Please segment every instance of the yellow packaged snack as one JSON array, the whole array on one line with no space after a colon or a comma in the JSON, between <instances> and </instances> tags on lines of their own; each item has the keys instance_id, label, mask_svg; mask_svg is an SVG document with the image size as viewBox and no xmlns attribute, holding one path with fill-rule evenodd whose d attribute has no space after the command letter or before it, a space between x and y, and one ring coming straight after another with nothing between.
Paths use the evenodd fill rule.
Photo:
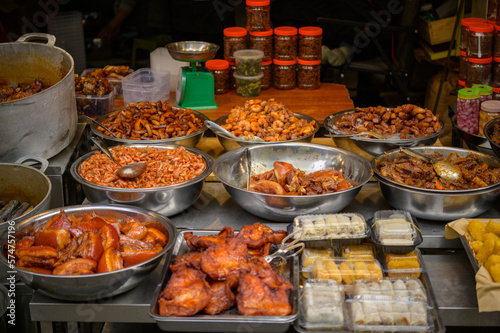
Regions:
<instances>
[{"instance_id":1,"label":"yellow packaged snack","mask_svg":"<svg viewBox=\"0 0 500 333\"><path fill-rule=\"evenodd\" d=\"M499 283L500 283L500 264L496 264L492 266L491 265L489 272L494 282Z\"/></svg>"},{"instance_id":2,"label":"yellow packaged snack","mask_svg":"<svg viewBox=\"0 0 500 333\"><path fill-rule=\"evenodd\" d=\"M487 233L490 232L494 234L499 237L500 237L500 223L497 223L491 220L490 220L487 225L485 230Z\"/></svg>"},{"instance_id":3,"label":"yellow packaged snack","mask_svg":"<svg viewBox=\"0 0 500 333\"><path fill-rule=\"evenodd\" d=\"M481 247L483 244L483 242L481 241L472 241L470 245L472 250L473 250L474 253L478 253L477 252Z\"/></svg>"},{"instance_id":4,"label":"yellow packaged snack","mask_svg":"<svg viewBox=\"0 0 500 333\"><path fill-rule=\"evenodd\" d=\"M467 229L472 237L474 241L482 241L483 236L485 232L487 224L474 219L472 220L471 220L467 226Z\"/></svg>"},{"instance_id":5,"label":"yellow packaged snack","mask_svg":"<svg viewBox=\"0 0 500 333\"><path fill-rule=\"evenodd\" d=\"M366 263L365 261L358 261L354 262L354 268L355 276L356 280L366 280L370 279L371 276Z\"/></svg>"},{"instance_id":6,"label":"yellow packaged snack","mask_svg":"<svg viewBox=\"0 0 500 333\"><path fill-rule=\"evenodd\" d=\"M400 278L405 277L413 277L417 278L420 277L420 265L418 257L414 252L411 252L407 254L398 254L386 253L384 256L388 271L387 275L390 277L396 277Z\"/></svg>"},{"instance_id":7,"label":"yellow packaged snack","mask_svg":"<svg viewBox=\"0 0 500 333\"><path fill-rule=\"evenodd\" d=\"M493 249L493 254L500 255L500 240L498 240L495 242L494 251Z\"/></svg>"},{"instance_id":8,"label":"yellow packaged snack","mask_svg":"<svg viewBox=\"0 0 500 333\"><path fill-rule=\"evenodd\" d=\"M342 277L340 272L334 260L332 259L317 259L313 267L313 278L320 279L328 279L335 280L339 285L342 281Z\"/></svg>"},{"instance_id":9,"label":"yellow packaged snack","mask_svg":"<svg viewBox=\"0 0 500 333\"><path fill-rule=\"evenodd\" d=\"M496 264L500 264L500 255L496 255L494 254L490 256L489 257L486 261L484 267L489 271L492 266Z\"/></svg>"},{"instance_id":10,"label":"yellow packaged snack","mask_svg":"<svg viewBox=\"0 0 500 333\"><path fill-rule=\"evenodd\" d=\"M351 245L343 246L341 250L342 254L342 257L348 259L363 259L374 260L374 255L373 246L370 244L362 244L358 245Z\"/></svg>"},{"instance_id":11,"label":"yellow packaged snack","mask_svg":"<svg viewBox=\"0 0 500 333\"><path fill-rule=\"evenodd\" d=\"M334 254L332 249L330 248L305 248L302 253L302 267L308 267L314 265L315 261L318 259L333 258Z\"/></svg>"},{"instance_id":12,"label":"yellow packaged snack","mask_svg":"<svg viewBox=\"0 0 500 333\"><path fill-rule=\"evenodd\" d=\"M491 239L495 241L500 240L500 237L499 237L495 234L491 232L486 232L483 236L483 242L484 242L489 239Z\"/></svg>"},{"instance_id":13,"label":"yellow packaged snack","mask_svg":"<svg viewBox=\"0 0 500 333\"><path fill-rule=\"evenodd\" d=\"M346 284L353 284L355 280L355 274L351 267L351 266L348 262L344 261L338 267L341 273L343 282Z\"/></svg>"},{"instance_id":14,"label":"yellow packaged snack","mask_svg":"<svg viewBox=\"0 0 500 333\"><path fill-rule=\"evenodd\" d=\"M375 263L371 263L368 265L368 269L370 273L372 281L373 280L379 280L383 278L383 274L380 265L379 265Z\"/></svg>"},{"instance_id":15,"label":"yellow packaged snack","mask_svg":"<svg viewBox=\"0 0 500 333\"><path fill-rule=\"evenodd\" d=\"M484 264L490 255L492 255L494 247L495 247L495 243L496 242L491 239L487 239L484 243L479 249L475 255L475 256L477 260L480 265Z\"/></svg>"}]
</instances>

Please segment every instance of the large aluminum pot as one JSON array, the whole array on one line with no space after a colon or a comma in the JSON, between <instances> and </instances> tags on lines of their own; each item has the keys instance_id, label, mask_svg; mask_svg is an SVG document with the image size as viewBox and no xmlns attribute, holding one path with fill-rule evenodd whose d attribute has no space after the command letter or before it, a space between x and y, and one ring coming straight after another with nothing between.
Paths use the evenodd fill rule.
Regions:
<instances>
[{"instance_id":1,"label":"large aluminum pot","mask_svg":"<svg viewBox=\"0 0 500 333\"><path fill-rule=\"evenodd\" d=\"M74 61L70 54L55 46L55 37L47 34L32 33L21 36L16 42L0 44L0 84L5 85L15 85L41 79L52 86L34 95L14 101L0 103L0 162L12 162L23 156L37 156L49 159L64 149L72 140L76 132L78 117L76 107L74 79ZM27 42L33 38L46 39L47 44Z\"/></svg>"}]
</instances>

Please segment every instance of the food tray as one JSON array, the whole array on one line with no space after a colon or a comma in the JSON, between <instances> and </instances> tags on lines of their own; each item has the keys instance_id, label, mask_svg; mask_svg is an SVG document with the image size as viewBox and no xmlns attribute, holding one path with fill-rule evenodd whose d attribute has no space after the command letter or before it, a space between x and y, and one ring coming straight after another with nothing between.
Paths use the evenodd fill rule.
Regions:
<instances>
[{"instance_id":1,"label":"food tray","mask_svg":"<svg viewBox=\"0 0 500 333\"><path fill-rule=\"evenodd\" d=\"M170 317L160 316L158 304L159 296L163 291L170 277L171 272L168 268L170 260L166 261L161 275L161 279L156 288L150 310L150 315L157 323L160 329L165 331L186 332L238 332L242 331L249 332L269 333L276 332L286 332L298 316L298 258L295 256L288 259L287 265L287 269L283 277L294 285L294 291L289 293L289 300L292 307L292 314L285 316L246 316L238 315L235 307L217 315L211 315L199 314L189 317ZM171 252L171 258L190 251L184 240L184 234L188 231L183 231L179 233ZM216 235L221 231L215 230L189 230L198 236L205 236Z\"/></svg>"},{"instance_id":2,"label":"food tray","mask_svg":"<svg viewBox=\"0 0 500 333\"><path fill-rule=\"evenodd\" d=\"M479 270L479 266L477 261L471 248L467 240L463 235L459 235L460 241L461 241L466 253L473 268L475 274Z\"/></svg>"},{"instance_id":3,"label":"food tray","mask_svg":"<svg viewBox=\"0 0 500 333\"><path fill-rule=\"evenodd\" d=\"M416 247L422 243L423 239L416 218L412 217L408 211L398 210L384 210L375 212L374 217L370 219L368 223L372 230L371 235L371 239L379 251L386 253L407 253L413 251ZM403 215L405 220L410 223L412 231L413 244L409 245L396 245L382 244L380 240L377 225L376 227L377 220L389 220L392 214L399 214Z\"/></svg>"},{"instance_id":4,"label":"food tray","mask_svg":"<svg viewBox=\"0 0 500 333\"><path fill-rule=\"evenodd\" d=\"M316 228L317 223L323 220L325 221L326 234L322 235L312 235L306 231L306 234L298 235L295 237L301 237L301 241L308 247L312 247L316 248L321 247L330 247L338 245L354 245L363 243L364 240L370 237L372 232L363 215L355 213L345 213L343 214L330 214L302 215L295 217L293 222L287 226L287 231L290 233L297 231L303 227L305 222L311 222L313 227ZM364 230L357 233L350 229L342 223L340 223L340 228L346 228L346 232L349 231L349 233L345 233L340 237L336 237L336 235L330 234L328 230L330 230L329 219L333 217L337 218L340 216L351 218L355 217L359 218L364 224Z\"/></svg>"},{"instance_id":5,"label":"food tray","mask_svg":"<svg viewBox=\"0 0 500 333\"><path fill-rule=\"evenodd\" d=\"M382 264L384 271L385 275L386 275L390 278L400 278L398 279L409 277L415 277L417 278L421 276L423 271L424 271L422 258L419 250L415 249L412 253L408 253L409 257L413 252L413 256L417 259L420 268L396 269L390 269L386 260L386 255L391 255L388 253L383 253L381 257ZM404 258L401 258L401 262L405 260Z\"/></svg>"}]
</instances>

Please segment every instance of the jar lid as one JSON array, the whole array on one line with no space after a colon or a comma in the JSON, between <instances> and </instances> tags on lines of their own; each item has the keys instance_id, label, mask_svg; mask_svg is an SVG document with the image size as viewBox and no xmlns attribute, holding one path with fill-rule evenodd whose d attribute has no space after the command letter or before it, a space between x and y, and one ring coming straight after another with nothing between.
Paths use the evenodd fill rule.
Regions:
<instances>
[{"instance_id":1,"label":"jar lid","mask_svg":"<svg viewBox=\"0 0 500 333\"><path fill-rule=\"evenodd\" d=\"M499 63L500 63L500 57L493 57L493 61Z\"/></svg>"},{"instance_id":2,"label":"jar lid","mask_svg":"<svg viewBox=\"0 0 500 333\"><path fill-rule=\"evenodd\" d=\"M492 94L492 87L487 85L473 85L472 88L477 88L479 92L480 95L488 95Z\"/></svg>"},{"instance_id":3,"label":"jar lid","mask_svg":"<svg viewBox=\"0 0 500 333\"><path fill-rule=\"evenodd\" d=\"M494 26L490 24L482 23L472 23L469 27L469 31L476 32L481 32L486 33L491 32L494 30Z\"/></svg>"},{"instance_id":4,"label":"jar lid","mask_svg":"<svg viewBox=\"0 0 500 333\"><path fill-rule=\"evenodd\" d=\"M495 26L496 25L496 21L494 20L487 20L486 22L489 24L491 24Z\"/></svg>"},{"instance_id":5,"label":"jar lid","mask_svg":"<svg viewBox=\"0 0 500 333\"><path fill-rule=\"evenodd\" d=\"M267 61L262 61L262 65L261 63L262 66L267 66L272 64L272 60L265 60Z\"/></svg>"},{"instance_id":6,"label":"jar lid","mask_svg":"<svg viewBox=\"0 0 500 333\"><path fill-rule=\"evenodd\" d=\"M240 27L228 27L230 28L226 28L222 31L225 36L234 37L241 37L246 36L247 32L248 31L244 28Z\"/></svg>"},{"instance_id":7,"label":"jar lid","mask_svg":"<svg viewBox=\"0 0 500 333\"><path fill-rule=\"evenodd\" d=\"M461 25L467 27L471 25L469 24L476 23L485 23L487 22L483 19L475 17L471 17L467 18L463 18L461 21Z\"/></svg>"},{"instance_id":8,"label":"jar lid","mask_svg":"<svg viewBox=\"0 0 500 333\"><path fill-rule=\"evenodd\" d=\"M467 88L463 88L458 91L458 98L465 99L474 99L479 98L479 93L477 89Z\"/></svg>"},{"instance_id":9,"label":"jar lid","mask_svg":"<svg viewBox=\"0 0 500 333\"><path fill-rule=\"evenodd\" d=\"M468 57L468 62L476 63L481 64L486 64L491 63L493 58L492 57L484 58L474 58Z\"/></svg>"},{"instance_id":10,"label":"jar lid","mask_svg":"<svg viewBox=\"0 0 500 333\"><path fill-rule=\"evenodd\" d=\"M227 60L217 59L213 59L205 62L205 67L209 68L207 69L217 70L221 70L228 69L229 67L229 63Z\"/></svg>"},{"instance_id":11,"label":"jar lid","mask_svg":"<svg viewBox=\"0 0 500 333\"><path fill-rule=\"evenodd\" d=\"M487 111L490 112L500 112L500 101L496 100L489 100L481 103L481 110Z\"/></svg>"},{"instance_id":12,"label":"jar lid","mask_svg":"<svg viewBox=\"0 0 500 333\"><path fill-rule=\"evenodd\" d=\"M460 56L465 56L466 58L467 54L465 50L464 50L460 50Z\"/></svg>"},{"instance_id":13,"label":"jar lid","mask_svg":"<svg viewBox=\"0 0 500 333\"><path fill-rule=\"evenodd\" d=\"M251 6L266 6L270 5L270 0L246 0L246 5Z\"/></svg>"},{"instance_id":14,"label":"jar lid","mask_svg":"<svg viewBox=\"0 0 500 333\"><path fill-rule=\"evenodd\" d=\"M283 60L273 59L273 63L276 65L292 65L296 64L296 60L295 59L293 60Z\"/></svg>"},{"instance_id":15,"label":"jar lid","mask_svg":"<svg viewBox=\"0 0 500 333\"><path fill-rule=\"evenodd\" d=\"M236 59L241 58L239 59L244 59L263 58L264 56L264 52L260 50L254 49L241 49L243 50L238 50L233 53L233 55Z\"/></svg>"},{"instance_id":16,"label":"jar lid","mask_svg":"<svg viewBox=\"0 0 500 333\"><path fill-rule=\"evenodd\" d=\"M236 72L233 73L234 78L238 79L247 80L256 80L261 79L264 75L264 73L260 72L260 73L254 76L246 76L240 75Z\"/></svg>"},{"instance_id":17,"label":"jar lid","mask_svg":"<svg viewBox=\"0 0 500 333\"><path fill-rule=\"evenodd\" d=\"M460 80L459 78L458 83L458 85L465 87L465 81L464 80Z\"/></svg>"},{"instance_id":18,"label":"jar lid","mask_svg":"<svg viewBox=\"0 0 500 333\"><path fill-rule=\"evenodd\" d=\"M500 87L492 87L493 92L498 93L500 93Z\"/></svg>"},{"instance_id":19,"label":"jar lid","mask_svg":"<svg viewBox=\"0 0 500 333\"><path fill-rule=\"evenodd\" d=\"M277 27L274 29L274 33L275 35L290 36L297 35L297 33L298 29L294 27L288 26L280 26L282 27Z\"/></svg>"},{"instance_id":20,"label":"jar lid","mask_svg":"<svg viewBox=\"0 0 500 333\"><path fill-rule=\"evenodd\" d=\"M272 36L273 34L273 29L268 29L270 30L262 31L251 31L248 33L252 36Z\"/></svg>"},{"instance_id":21,"label":"jar lid","mask_svg":"<svg viewBox=\"0 0 500 333\"><path fill-rule=\"evenodd\" d=\"M319 65L321 63L321 59L317 60L303 60L299 58L298 61L297 59L298 64L307 65Z\"/></svg>"},{"instance_id":22,"label":"jar lid","mask_svg":"<svg viewBox=\"0 0 500 333\"><path fill-rule=\"evenodd\" d=\"M323 29L319 27L311 26L306 26L298 29L298 33L302 35L315 36L317 36L322 35Z\"/></svg>"},{"instance_id":23,"label":"jar lid","mask_svg":"<svg viewBox=\"0 0 500 333\"><path fill-rule=\"evenodd\" d=\"M496 31L500 31L500 25L496 25L495 23L495 29Z\"/></svg>"}]
</instances>

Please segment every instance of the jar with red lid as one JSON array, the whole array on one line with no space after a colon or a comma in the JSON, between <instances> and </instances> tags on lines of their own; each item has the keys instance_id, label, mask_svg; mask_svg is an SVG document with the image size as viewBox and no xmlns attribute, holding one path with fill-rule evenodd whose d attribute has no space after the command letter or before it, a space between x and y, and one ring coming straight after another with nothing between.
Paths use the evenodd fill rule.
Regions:
<instances>
[{"instance_id":1,"label":"jar with red lid","mask_svg":"<svg viewBox=\"0 0 500 333\"><path fill-rule=\"evenodd\" d=\"M225 60L234 62L235 60L233 53L236 51L247 48L247 29L240 27L230 27L223 30L224 48L224 58Z\"/></svg>"},{"instance_id":2,"label":"jar with red lid","mask_svg":"<svg viewBox=\"0 0 500 333\"><path fill-rule=\"evenodd\" d=\"M317 60L321 60L322 34L322 28L319 27L309 26L298 28L298 58L300 59L312 61Z\"/></svg>"},{"instance_id":3,"label":"jar with red lid","mask_svg":"<svg viewBox=\"0 0 500 333\"><path fill-rule=\"evenodd\" d=\"M493 36L494 26L490 24L480 24L474 23L469 26L469 31L467 39L467 56L475 58L487 58L492 56Z\"/></svg>"},{"instance_id":4,"label":"jar with red lid","mask_svg":"<svg viewBox=\"0 0 500 333\"><path fill-rule=\"evenodd\" d=\"M264 54L262 61L272 60L273 56L273 31L274 30L270 29L265 31L253 31L249 32L249 49L256 49L262 51Z\"/></svg>"},{"instance_id":5,"label":"jar with red lid","mask_svg":"<svg viewBox=\"0 0 500 333\"><path fill-rule=\"evenodd\" d=\"M460 50L467 50L467 41L469 29L470 24L475 23L487 23L484 19L473 17L469 18L465 18L461 20L461 25L460 46Z\"/></svg>"},{"instance_id":6,"label":"jar with red lid","mask_svg":"<svg viewBox=\"0 0 500 333\"><path fill-rule=\"evenodd\" d=\"M495 100L500 100L500 87L492 87L492 91L493 91L492 95L492 99Z\"/></svg>"},{"instance_id":7,"label":"jar with red lid","mask_svg":"<svg viewBox=\"0 0 500 333\"><path fill-rule=\"evenodd\" d=\"M261 90L263 90L271 88L273 84L273 83L272 60L268 60L266 61L262 61L261 72L262 70L263 76L261 80Z\"/></svg>"},{"instance_id":8,"label":"jar with red lid","mask_svg":"<svg viewBox=\"0 0 500 333\"><path fill-rule=\"evenodd\" d=\"M222 94L227 93L230 89L230 84L229 73L230 75L229 63L227 60L217 59L213 59L205 62L205 66L214 77L214 94Z\"/></svg>"},{"instance_id":9,"label":"jar with red lid","mask_svg":"<svg viewBox=\"0 0 500 333\"><path fill-rule=\"evenodd\" d=\"M493 57L492 70L491 85L496 87L500 87L500 57Z\"/></svg>"},{"instance_id":10,"label":"jar with red lid","mask_svg":"<svg viewBox=\"0 0 500 333\"><path fill-rule=\"evenodd\" d=\"M460 53L459 62L459 68L458 79L461 80L465 81L467 76L467 58L466 51L462 51L461 49Z\"/></svg>"},{"instance_id":11,"label":"jar with red lid","mask_svg":"<svg viewBox=\"0 0 500 333\"><path fill-rule=\"evenodd\" d=\"M470 87L475 84L489 84L491 76L492 66L492 57L480 59L478 58L470 58L469 56L467 64L467 71L466 86Z\"/></svg>"},{"instance_id":12,"label":"jar with red lid","mask_svg":"<svg viewBox=\"0 0 500 333\"><path fill-rule=\"evenodd\" d=\"M296 60L282 60L274 59L273 62L273 77L274 82L273 84L274 88L282 90L287 90L296 88L296 76L297 78L296 69Z\"/></svg>"},{"instance_id":13,"label":"jar with red lid","mask_svg":"<svg viewBox=\"0 0 500 333\"><path fill-rule=\"evenodd\" d=\"M266 31L271 29L270 14L270 0L246 0L246 26L248 31Z\"/></svg>"},{"instance_id":14,"label":"jar with red lid","mask_svg":"<svg viewBox=\"0 0 500 333\"><path fill-rule=\"evenodd\" d=\"M459 90L465 88L465 81L461 80L457 80L457 89Z\"/></svg>"},{"instance_id":15,"label":"jar with red lid","mask_svg":"<svg viewBox=\"0 0 500 333\"><path fill-rule=\"evenodd\" d=\"M297 87L301 89L307 89L305 90L314 89L319 89L320 85L321 60L304 60L299 58L297 61L298 63L297 68L298 66L297 75Z\"/></svg>"},{"instance_id":16,"label":"jar with red lid","mask_svg":"<svg viewBox=\"0 0 500 333\"><path fill-rule=\"evenodd\" d=\"M298 29L294 27L286 26L282 26L274 29L274 51L273 55L274 59L285 61L296 60L297 56L297 37Z\"/></svg>"}]
</instances>

